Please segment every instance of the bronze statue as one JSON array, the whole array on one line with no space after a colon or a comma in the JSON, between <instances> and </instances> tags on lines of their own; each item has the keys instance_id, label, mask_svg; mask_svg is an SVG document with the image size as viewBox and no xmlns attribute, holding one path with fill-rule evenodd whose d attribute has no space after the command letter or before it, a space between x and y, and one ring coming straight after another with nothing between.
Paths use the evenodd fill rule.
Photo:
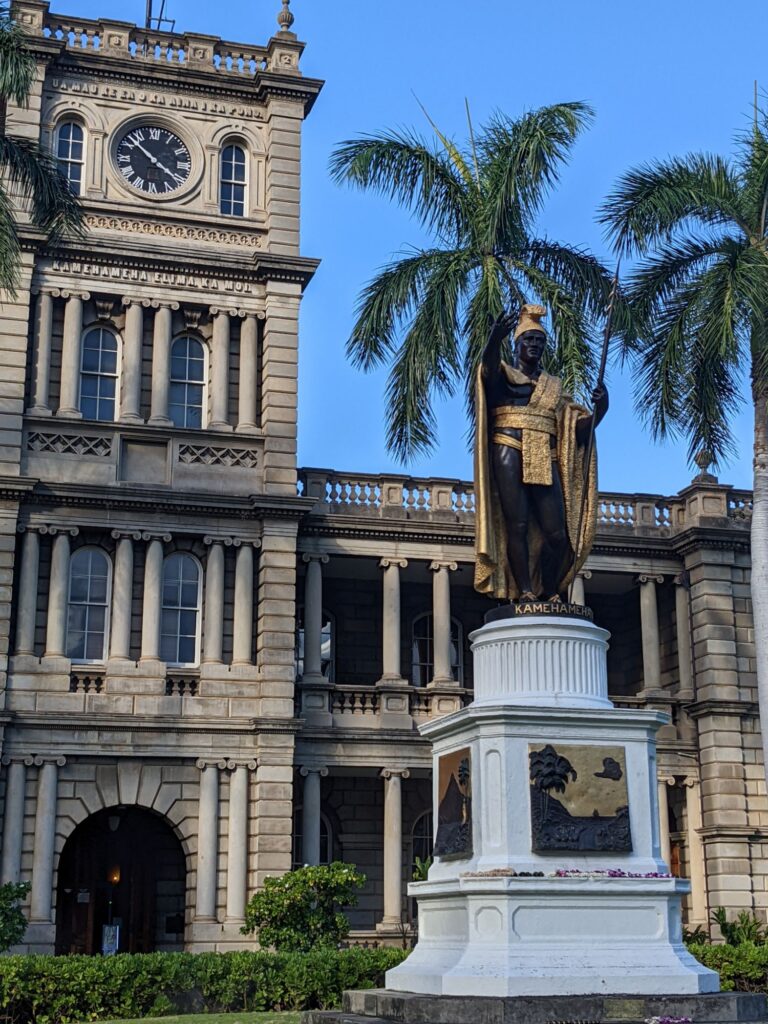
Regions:
<instances>
[{"instance_id":1,"label":"bronze statue","mask_svg":"<svg viewBox=\"0 0 768 1024\"><path fill-rule=\"evenodd\" d=\"M516 602L559 601L590 551L594 539L597 511L597 479L594 447L586 473L585 465L593 418L596 427L608 409L608 391L600 384L592 394L595 410L591 413L563 392L561 381L543 371L540 365L548 339L540 320L547 314L543 306L523 305L514 333L514 364L502 361L502 345L514 326L513 318L503 314L492 327L478 373L476 391L475 483L476 505L476 551L475 588L483 594Z\"/></svg>"}]
</instances>

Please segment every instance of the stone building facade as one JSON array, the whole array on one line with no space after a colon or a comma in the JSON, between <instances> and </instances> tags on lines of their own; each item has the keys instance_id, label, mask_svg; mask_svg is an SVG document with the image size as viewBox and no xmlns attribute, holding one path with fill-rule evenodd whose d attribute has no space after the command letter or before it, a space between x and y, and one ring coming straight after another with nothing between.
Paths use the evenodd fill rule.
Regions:
<instances>
[{"instance_id":1,"label":"stone building facade","mask_svg":"<svg viewBox=\"0 0 768 1024\"><path fill-rule=\"evenodd\" d=\"M39 73L29 107L9 109L9 130L48 146L84 200L87 238L52 247L29 226L22 226L22 281L16 297L4 296L0 341L0 671L0 880L30 880L28 950L99 952L104 924L121 924L121 950L232 948L240 943L245 901L265 878L299 863L341 859L357 864L369 878L352 923L359 939L398 942L414 911L404 892L416 862L432 851L430 753L416 726L472 700L470 637L489 604L472 590L473 502L471 483L296 470L297 327L300 298L317 264L299 252L300 128L322 84L300 72L301 50L285 0L277 33L262 47L205 36L154 33L123 22L62 19L39 0L17 0L15 15L29 34ZM767 909L764 833L768 823L757 715L749 592L749 497L703 474L677 496L601 495L599 539L576 589L611 633L610 692L619 706L660 706L672 717L660 736L658 770L664 852L676 871L693 877L688 922L705 924L711 907Z\"/></svg>"}]
</instances>

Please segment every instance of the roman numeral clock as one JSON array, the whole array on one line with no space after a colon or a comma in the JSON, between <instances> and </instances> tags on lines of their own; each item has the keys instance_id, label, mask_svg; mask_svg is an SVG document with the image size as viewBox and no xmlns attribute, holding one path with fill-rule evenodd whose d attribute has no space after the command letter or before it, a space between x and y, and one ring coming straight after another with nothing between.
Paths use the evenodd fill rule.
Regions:
<instances>
[{"instance_id":1,"label":"roman numeral clock","mask_svg":"<svg viewBox=\"0 0 768 1024\"><path fill-rule=\"evenodd\" d=\"M145 123L133 126L118 138L114 153L117 170L127 184L147 196L163 196L175 192L186 184L191 174L192 166L190 152L186 144L173 132L161 125Z\"/></svg>"}]
</instances>

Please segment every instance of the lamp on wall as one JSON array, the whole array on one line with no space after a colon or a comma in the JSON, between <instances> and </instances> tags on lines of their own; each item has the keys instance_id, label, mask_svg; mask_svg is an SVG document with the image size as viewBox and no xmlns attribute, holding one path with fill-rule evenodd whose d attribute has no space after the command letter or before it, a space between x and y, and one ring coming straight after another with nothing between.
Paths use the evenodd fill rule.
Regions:
<instances>
[{"instance_id":1,"label":"lamp on wall","mask_svg":"<svg viewBox=\"0 0 768 1024\"><path fill-rule=\"evenodd\" d=\"M108 876L108 880L112 886L116 885L120 883L121 876L120 865L116 865L109 869Z\"/></svg>"}]
</instances>

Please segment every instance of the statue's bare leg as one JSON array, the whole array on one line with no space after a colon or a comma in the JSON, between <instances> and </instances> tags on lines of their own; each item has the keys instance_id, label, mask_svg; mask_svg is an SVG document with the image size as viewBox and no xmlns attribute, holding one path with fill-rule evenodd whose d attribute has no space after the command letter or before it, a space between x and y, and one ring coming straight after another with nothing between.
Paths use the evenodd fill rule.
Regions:
<instances>
[{"instance_id":1,"label":"statue's bare leg","mask_svg":"<svg viewBox=\"0 0 768 1024\"><path fill-rule=\"evenodd\" d=\"M528 488L522 485L522 463L521 452L509 446L494 444L492 448L493 470L507 533L507 551L510 568L522 598L533 596L529 564L528 527L530 514L528 496Z\"/></svg>"},{"instance_id":2,"label":"statue's bare leg","mask_svg":"<svg viewBox=\"0 0 768 1024\"><path fill-rule=\"evenodd\" d=\"M553 463L553 482L551 486L530 486L528 490L533 513L536 517L541 528L544 541L542 553L542 584L545 598L550 598L557 594L559 585L566 574L573 556L573 552L568 538L564 498L559 468Z\"/></svg>"}]
</instances>

